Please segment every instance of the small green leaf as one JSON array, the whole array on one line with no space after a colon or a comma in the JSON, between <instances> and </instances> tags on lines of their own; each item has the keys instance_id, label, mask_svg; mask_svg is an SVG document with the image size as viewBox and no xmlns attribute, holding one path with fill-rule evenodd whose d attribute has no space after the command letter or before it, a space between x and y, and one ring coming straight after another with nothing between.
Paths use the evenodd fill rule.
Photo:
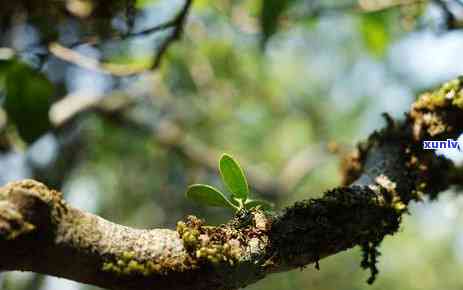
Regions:
<instances>
[{"instance_id":1,"label":"small green leaf","mask_svg":"<svg viewBox=\"0 0 463 290\"><path fill-rule=\"evenodd\" d=\"M235 208L235 206L229 201L227 199L220 191L213 187L208 185L200 184L194 184L189 187L186 193L187 198L188 198L201 204L210 206L230 208Z\"/></svg>"},{"instance_id":2,"label":"small green leaf","mask_svg":"<svg viewBox=\"0 0 463 290\"><path fill-rule=\"evenodd\" d=\"M248 199L250 200L246 201L245 206L246 209L258 208L264 210L270 210L273 208L273 204L269 202L262 200L254 200Z\"/></svg>"},{"instance_id":3,"label":"small green leaf","mask_svg":"<svg viewBox=\"0 0 463 290\"><path fill-rule=\"evenodd\" d=\"M248 198L249 192L247 181L243 171L238 162L231 156L227 154L223 154L220 160L220 171L223 181L228 188L233 194L233 196L244 201Z\"/></svg>"}]
</instances>

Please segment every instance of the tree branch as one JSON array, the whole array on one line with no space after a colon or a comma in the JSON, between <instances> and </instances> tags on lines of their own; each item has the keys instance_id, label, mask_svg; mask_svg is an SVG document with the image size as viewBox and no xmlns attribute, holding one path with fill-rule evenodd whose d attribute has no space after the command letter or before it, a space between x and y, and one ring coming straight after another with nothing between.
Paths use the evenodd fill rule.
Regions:
<instances>
[{"instance_id":1,"label":"tree branch","mask_svg":"<svg viewBox=\"0 0 463 290\"><path fill-rule=\"evenodd\" d=\"M327 5L316 1L312 1L301 11L295 12L296 16L296 19L303 19L317 17L324 15L352 13L358 13L365 14L378 12L408 6L414 5L423 4L427 2L426 0L401 0L379 1L359 0L361 1L354 1L351 3L347 3L331 5Z\"/></svg>"},{"instance_id":2,"label":"tree branch","mask_svg":"<svg viewBox=\"0 0 463 290\"><path fill-rule=\"evenodd\" d=\"M133 64L120 64L105 62L101 62L95 59L82 55L71 48L84 44L97 44L99 41L97 37L87 37L72 44L68 48L56 42L52 42L48 44L48 51L56 57L60 59L84 68L102 73L121 77L130 76L144 72L149 69L153 70L157 69L160 65L163 57L172 43L181 37L188 14L194 0L185 0L185 3L175 17L168 21L144 30L137 32L132 32L124 34L116 34L112 35L111 39L124 39L145 36L157 32L172 29L172 31L161 43L154 57L151 67L145 65ZM48 54L43 57L48 57Z\"/></svg>"},{"instance_id":3,"label":"tree branch","mask_svg":"<svg viewBox=\"0 0 463 290\"><path fill-rule=\"evenodd\" d=\"M271 273L283 271L313 263L325 257L359 245L365 250L365 256L361 266L371 269L373 279L376 272L376 248L386 235L397 233L402 216L411 200L420 200L423 193L433 197L450 186L455 167L450 161L422 148L422 140L456 138L463 130L463 80L453 80L434 92L423 94L413 105L404 121L395 121L386 116L388 123L387 127L371 135L348 160L344 168L346 185L326 192L322 198L300 201L276 215L260 211L240 212L228 223L220 226L208 226L193 215L178 223L176 230L161 229L147 230L135 229L112 223L94 215L76 209L64 202L61 194L35 181L27 180L7 184L0 191L0 270L26 270L62 277L111 289L210 289L235 289L253 283Z\"/></svg>"},{"instance_id":4,"label":"tree branch","mask_svg":"<svg viewBox=\"0 0 463 290\"><path fill-rule=\"evenodd\" d=\"M171 24L174 26L174 30L163 42L159 48L157 52L153 63L151 69L156 69L160 66L162 58L167 51L167 50L172 43L180 38L184 28L184 24L186 20L189 10L194 0L185 0L185 3L180 11L174 19L173 19Z\"/></svg>"}]
</instances>

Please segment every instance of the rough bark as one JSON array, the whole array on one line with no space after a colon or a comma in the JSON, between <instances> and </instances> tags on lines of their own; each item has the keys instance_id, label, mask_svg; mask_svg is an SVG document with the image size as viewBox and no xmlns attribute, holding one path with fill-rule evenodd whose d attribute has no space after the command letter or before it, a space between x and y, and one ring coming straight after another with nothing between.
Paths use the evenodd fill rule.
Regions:
<instances>
[{"instance_id":1,"label":"rough bark","mask_svg":"<svg viewBox=\"0 0 463 290\"><path fill-rule=\"evenodd\" d=\"M396 233L410 200L420 200L424 194L434 198L441 191L463 179L454 173L460 171L448 160L422 148L422 140L456 138L463 130L463 81L455 80L432 92L424 94L415 102L403 121L394 121L386 115L387 127L370 135L344 163L344 185L326 192L322 198L300 201L276 215L259 211L239 212L229 223L219 226L207 226L204 221L192 216L178 223L176 230L163 229L141 230L118 225L72 207L64 201L61 194L32 179L7 184L0 190L0 271L25 270L62 277L110 289L235 289L250 284L274 272L284 271L309 264L357 245L362 246L365 256L361 266L371 269L373 279L377 271L375 267L377 247L384 237Z\"/></svg>"}]
</instances>

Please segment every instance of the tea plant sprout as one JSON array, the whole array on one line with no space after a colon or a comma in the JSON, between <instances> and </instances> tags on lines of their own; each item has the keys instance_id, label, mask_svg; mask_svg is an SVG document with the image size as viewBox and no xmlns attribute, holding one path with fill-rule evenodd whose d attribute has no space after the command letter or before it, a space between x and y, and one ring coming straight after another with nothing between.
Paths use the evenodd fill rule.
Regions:
<instances>
[{"instance_id":1,"label":"tea plant sprout","mask_svg":"<svg viewBox=\"0 0 463 290\"><path fill-rule=\"evenodd\" d=\"M226 195L216 188L212 186L204 184L194 184L189 187L186 193L186 197L200 204L208 206L229 208L237 212L241 210L249 210L256 209L269 210L273 207L269 202L249 198L249 188L246 177L243 170L237 161L230 154L223 154L220 159L219 165L220 173L223 182L231 194Z\"/></svg>"}]
</instances>

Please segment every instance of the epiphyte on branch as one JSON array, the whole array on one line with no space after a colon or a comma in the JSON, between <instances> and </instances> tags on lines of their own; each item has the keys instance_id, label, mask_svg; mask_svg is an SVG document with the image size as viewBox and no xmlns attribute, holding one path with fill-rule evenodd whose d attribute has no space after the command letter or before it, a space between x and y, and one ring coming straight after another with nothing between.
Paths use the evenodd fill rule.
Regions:
<instances>
[{"instance_id":1,"label":"epiphyte on branch","mask_svg":"<svg viewBox=\"0 0 463 290\"><path fill-rule=\"evenodd\" d=\"M249 188L245 174L242 168L236 160L230 154L222 154L219 163L219 167L222 180L231 194L227 196L218 189L212 186L203 184L194 184L189 187L186 193L186 197L194 201L204 205L211 206L229 208L237 212L241 210L250 210L256 208L264 210L270 210L273 206L268 202L261 200L257 200L249 198Z\"/></svg>"}]
</instances>

